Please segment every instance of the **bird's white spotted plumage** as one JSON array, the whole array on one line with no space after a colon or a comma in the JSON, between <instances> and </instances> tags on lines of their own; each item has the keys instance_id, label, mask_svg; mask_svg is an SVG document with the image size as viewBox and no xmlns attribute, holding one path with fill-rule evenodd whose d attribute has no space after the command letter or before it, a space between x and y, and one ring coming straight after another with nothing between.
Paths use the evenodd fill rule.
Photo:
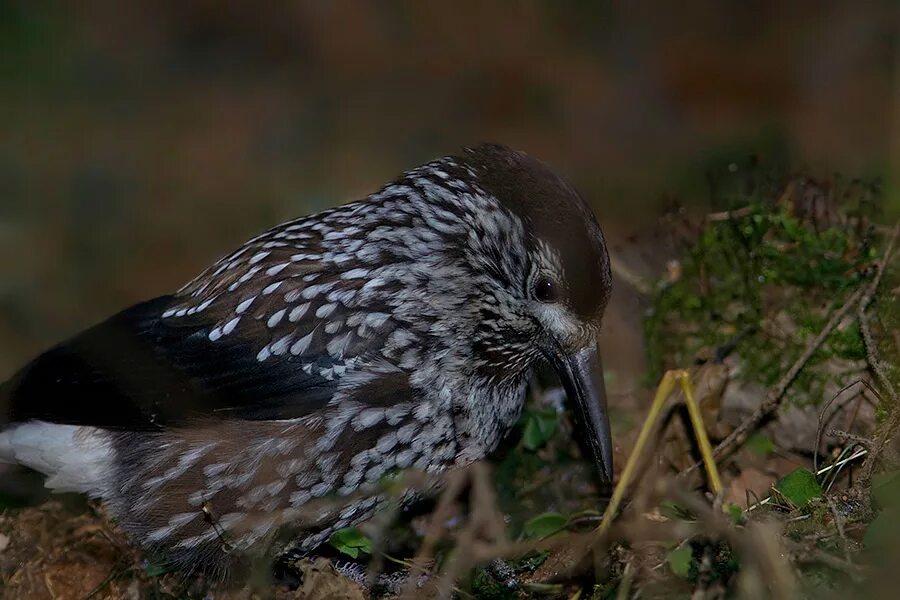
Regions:
<instances>
[{"instance_id":1,"label":"bird's white spotted plumage","mask_svg":"<svg viewBox=\"0 0 900 600\"><path fill-rule=\"evenodd\" d=\"M0 460L17 461L50 474L48 484L101 497L136 542L180 564L218 568L237 556L266 549L280 527L291 525L302 534L278 551L304 554L328 539L334 530L365 520L383 502L385 476L410 467L432 474L487 457L518 419L531 369L546 354L548 339L570 348L591 343L608 296L608 263L597 223L572 189L539 163L503 147L487 146L416 168L368 198L276 226L221 259L173 296L135 306L45 355L11 382L14 421L0 432ZM564 282L568 271L588 270L600 287L595 305L571 288L572 303L540 307L530 291L535 279L548 273ZM68 392L100 403L87 415L51 398Z\"/></svg>"}]
</instances>

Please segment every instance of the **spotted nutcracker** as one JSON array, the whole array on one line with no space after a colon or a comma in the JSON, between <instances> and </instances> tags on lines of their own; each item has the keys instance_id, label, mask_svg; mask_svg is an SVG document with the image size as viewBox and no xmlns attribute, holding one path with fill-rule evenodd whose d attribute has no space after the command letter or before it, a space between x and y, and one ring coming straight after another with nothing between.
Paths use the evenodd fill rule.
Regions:
<instances>
[{"instance_id":1,"label":"spotted nutcracker","mask_svg":"<svg viewBox=\"0 0 900 600\"><path fill-rule=\"evenodd\" d=\"M521 415L528 379L540 361L549 360L564 385L601 478L610 480L611 446L597 336L610 291L610 269L604 239L595 217L575 189L541 162L500 145L484 145L413 169L368 198L278 225L227 255L176 293L135 305L42 354L0 387L0 461L23 464L46 474L48 488L99 497L135 543L183 568L225 569L235 556L308 555L338 530L369 518L385 498L383 476L408 468L433 474L481 459L492 452Z\"/></svg>"}]
</instances>

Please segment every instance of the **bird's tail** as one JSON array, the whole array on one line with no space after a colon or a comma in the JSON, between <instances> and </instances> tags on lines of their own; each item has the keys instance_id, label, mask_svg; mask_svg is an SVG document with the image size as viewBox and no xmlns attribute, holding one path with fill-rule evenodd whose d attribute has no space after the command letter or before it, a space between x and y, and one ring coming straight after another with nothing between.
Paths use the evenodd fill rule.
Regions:
<instances>
[{"instance_id":1,"label":"bird's tail","mask_svg":"<svg viewBox=\"0 0 900 600\"><path fill-rule=\"evenodd\" d=\"M10 435L9 431L10 427L11 398L13 385L10 380L0 383L0 463L11 463L15 462L10 440Z\"/></svg>"}]
</instances>

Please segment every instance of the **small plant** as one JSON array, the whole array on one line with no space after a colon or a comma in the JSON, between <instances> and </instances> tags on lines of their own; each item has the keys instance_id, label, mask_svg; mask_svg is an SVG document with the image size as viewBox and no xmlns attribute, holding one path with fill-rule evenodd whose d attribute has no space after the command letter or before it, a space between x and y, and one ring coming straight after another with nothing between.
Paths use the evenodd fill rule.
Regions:
<instances>
[{"instance_id":1,"label":"small plant","mask_svg":"<svg viewBox=\"0 0 900 600\"><path fill-rule=\"evenodd\" d=\"M779 480L775 487L781 496L797 508L804 508L814 499L822 496L823 490L813 473L803 468L798 468Z\"/></svg>"},{"instance_id":2,"label":"small plant","mask_svg":"<svg viewBox=\"0 0 900 600\"><path fill-rule=\"evenodd\" d=\"M372 550L372 544L370 539L357 528L344 528L333 533L330 539L329 543L340 552L354 559L359 557L360 553L370 554Z\"/></svg>"}]
</instances>

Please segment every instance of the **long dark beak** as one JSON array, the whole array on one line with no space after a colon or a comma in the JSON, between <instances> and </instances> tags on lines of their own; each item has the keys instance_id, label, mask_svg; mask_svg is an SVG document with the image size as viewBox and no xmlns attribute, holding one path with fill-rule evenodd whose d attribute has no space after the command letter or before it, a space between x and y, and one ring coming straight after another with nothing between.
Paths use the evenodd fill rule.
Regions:
<instances>
[{"instance_id":1,"label":"long dark beak","mask_svg":"<svg viewBox=\"0 0 900 600\"><path fill-rule=\"evenodd\" d=\"M559 345L547 355L557 373L573 406L577 422L587 439L587 445L603 483L608 484L612 482L613 469L612 460L612 442L608 414L602 363L596 344L574 353L565 353Z\"/></svg>"}]
</instances>

